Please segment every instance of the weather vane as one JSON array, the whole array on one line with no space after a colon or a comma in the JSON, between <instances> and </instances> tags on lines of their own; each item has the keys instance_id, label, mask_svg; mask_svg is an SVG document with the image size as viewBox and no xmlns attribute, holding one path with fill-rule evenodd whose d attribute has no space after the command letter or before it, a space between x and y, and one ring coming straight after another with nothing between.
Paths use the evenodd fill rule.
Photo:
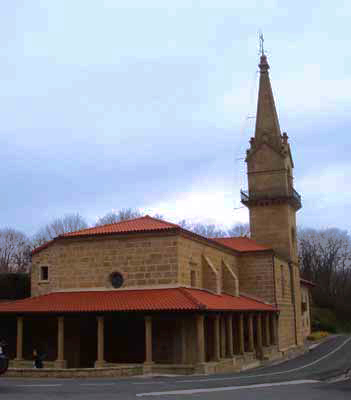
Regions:
<instances>
[{"instance_id":1,"label":"weather vane","mask_svg":"<svg viewBox=\"0 0 351 400\"><path fill-rule=\"evenodd\" d=\"M264 39L262 31L259 35L259 40L260 52L263 57L264 54Z\"/></svg>"}]
</instances>

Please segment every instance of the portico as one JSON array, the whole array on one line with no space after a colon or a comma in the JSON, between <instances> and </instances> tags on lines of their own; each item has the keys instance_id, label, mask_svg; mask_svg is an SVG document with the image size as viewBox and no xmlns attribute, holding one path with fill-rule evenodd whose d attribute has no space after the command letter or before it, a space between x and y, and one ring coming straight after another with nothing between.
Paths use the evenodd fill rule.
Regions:
<instances>
[{"instance_id":1,"label":"portico","mask_svg":"<svg viewBox=\"0 0 351 400\"><path fill-rule=\"evenodd\" d=\"M42 311L34 313L35 304L29 300L22 300L22 313L16 316L16 356L11 365L19 367L31 366L31 346L35 345L40 352L46 354L43 366L57 369L70 368L104 368L122 364L142 364L144 372L168 370L206 371L208 365L220 364L224 361L231 360L233 367L240 368L240 359L249 353L259 360L262 353L259 346L270 347L275 345L273 328L277 313L273 307L249 298L224 295L220 298L216 295L198 290L182 288L160 290L145 290L139 291L140 297L146 299L149 305L138 311L124 310L105 310L77 312L82 296L78 293L70 297L71 303L59 313L46 310L42 299L41 304ZM178 304L174 304L172 309L162 310L159 297L166 294L168 298L177 298ZM111 294L109 299L111 303L128 299L136 293L124 291ZM211 310L213 301L222 302L231 310ZM91 292L84 295L84 304L89 309L89 300L94 301L98 293ZM245 304L247 308L255 308L264 310L240 311L234 309ZM55 308L53 296L47 296L47 307ZM255 328L253 321L268 320L263 331L258 321ZM55 296L62 303L65 299L66 293L60 293ZM28 339L35 337L46 337L45 343ZM200 296L204 304L198 304Z\"/></svg>"}]
</instances>

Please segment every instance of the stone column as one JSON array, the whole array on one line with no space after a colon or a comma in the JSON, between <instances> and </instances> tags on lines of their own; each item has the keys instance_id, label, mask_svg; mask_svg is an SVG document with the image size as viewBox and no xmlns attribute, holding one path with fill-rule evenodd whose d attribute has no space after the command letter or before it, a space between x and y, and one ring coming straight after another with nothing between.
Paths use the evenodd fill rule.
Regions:
<instances>
[{"instance_id":1,"label":"stone column","mask_svg":"<svg viewBox=\"0 0 351 400\"><path fill-rule=\"evenodd\" d=\"M16 357L15 361L22 361L23 359L23 318L22 316L18 316L17 319L17 329L16 348Z\"/></svg>"},{"instance_id":2,"label":"stone column","mask_svg":"<svg viewBox=\"0 0 351 400\"><path fill-rule=\"evenodd\" d=\"M226 358L226 331L225 318L223 314L220 319L221 323L220 322L221 330L221 358Z\"/></svg>"},{"instance_id":3,"label":"stone column","mask_svg":"<svg viewBox=\"0 0 351 400\"><path fill-rule=\"evenodd\" d=\"M251 313L249 313L248 318L248 332L249 336L248 349L249 352L253 352L254 350L254 338L253 321L253 314Z\"/></svg>"},{"instance_id":4,"label":"stone column","mask_svg":"<svg viewBox=\"0 0 351 400\"><path fill-rule=\"evenodd\" d=\"M97 360L95 363L95 368L103 368L105 363L104 358L104 316L98 316L97 319Z\"/></svg>"},{"instance_id":5,"label":"stone column","mask_svg":"<svg viewBox=\"0 0 351 400\"><path fill-rule=\"evenodd\" d=\"M197 360L199 364L206 362L205 361L205 345L204 324L204 315L198 314L196 316L196 330L197 336L196 334L197 344L197 355L198 353Z\"/></svg>"},{"instance_id":6,"label":"stone column","mask_svg":"<svg viewBox=\"0 0 351 400\"><path fill-rule=\"evenodd\" d=\"M244 342L244 317L243 313L240 313L239 315L238 328L238 336L239 350L239 354L243 355L245 353Z\"/></svg>"},{"instance_id":7,"label":"stone column","mask_svg":"<svg viewBox=\"0 0 351 400\"><path fill-rule=\"evenodd\" d=\"M227 348L227 357L232 358L233 358L234 355L233 350L233 339L232 314L230 314L226 319L226 328Z\"/></svg>"},{"instance_id":8,"label":"stone column","mask_svg":"<svg viewBox=\"0 0 351 400\"><path fill-rule=\"evenodd\" d=\"M263 340L262 325L262 316L259 312L257 315L257 353L259 358L262 358L263 356L263 343L262 338Z\"/></svg>"},{"instance_id":9,"label":"stone column","mask_svg":"<svg viewBox=\"0 0 351 400\"><path fill-rule=\"evenodd\" d=\"M184 319L182 319L181 324L181 362L182 364L186 364L187 360L187 348L186 343L187 335L186 337L187 331L186 320Z\"/></svg>"},{"instance_id":10,"label":"stone column","mask_svg":"<svg viewBox=\"0 0 351 400\"><path fill-rule=\"evenodd\" d=\"M277 316L275 313L271 313L271 324L272 328L271 335L271 344L273 345L277 345L278 336L277 333Z\"/></svg>"},{"instance_id":11,"label":"stone column","mask_svg":"<svg viewBox=\"0 0 351 400\"><path fill-rule=\"evenodd\" d=\"M64 351L64 318L65 317L61 316L57 318L58 326L57 347L57 358L55 361L55 368L65 368Z\"/></svg>"},{"instance_id":12,"label":"stone column","mask_svg":"<svg viewBox=\"0 0 351 400\"><path fill-rule=\"evenodd\" d=\"M266 313L264 320L265 320L265 344L266 346L270 346L271 344L270 324L270 317L269 313Z\"/></svg>"},{"instance_id":13,"label":"stone column","mask_svg":"<svg viewBox=\"0 0 351 400\"><path fill-rule=\"evenodd\" d=\"M146 316L144 320L145 320L145 362L150 364L153 363L152 344L152 317L150 316Z\"/></svg>"},{"instance_id":14,"label":"stone column","mask_svg":"<svg viewBox=\"0 0 351 400\"><path fill-rule=\"evenodd\" d=\"M213 352L213 361L219 361L220 359L220 317L217 313L214 317L213 322L214 326L213 327Z\"/></svg>"}]
</instances>

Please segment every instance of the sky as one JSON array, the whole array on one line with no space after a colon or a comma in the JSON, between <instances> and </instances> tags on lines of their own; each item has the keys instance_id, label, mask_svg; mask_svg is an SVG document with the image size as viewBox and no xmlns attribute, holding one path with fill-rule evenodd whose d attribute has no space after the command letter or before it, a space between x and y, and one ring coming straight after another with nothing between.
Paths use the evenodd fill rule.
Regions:
<instances>
[{"instance_id":1,"label":"sky","mask_svg":"<svg viewBox=\"0 0 351 400\"><path fill-rule=\"evenodd\" d=\"M183 219L227 226L248 221L248 211L240 205L240 189L246 187L246 165L244 159L249 139L253 135L257 96L258 32L264 32L266 51L271 68L270 75L282 131L288 133L295 165L295 187L302 195L303 207L298 213L298 225L319 228L335 227L351 230L351 78L350 26L351 4L346 1L297 1L167 0L74 0L13 0L2 4L0 18L0 155L1 165L0 228L13 227L31 235L51 220L69 213L80 213L91 225L101 216L112 210L133 207L151 214L157 213L172 221Z\"/></svg>"}]
</instances>

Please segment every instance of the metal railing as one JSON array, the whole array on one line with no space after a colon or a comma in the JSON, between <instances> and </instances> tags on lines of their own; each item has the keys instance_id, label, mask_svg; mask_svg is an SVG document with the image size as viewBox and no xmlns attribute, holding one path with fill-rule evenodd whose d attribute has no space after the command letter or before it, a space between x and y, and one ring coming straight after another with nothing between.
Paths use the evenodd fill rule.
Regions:
<instances>
[{"instance_id":1,"label":"metal railing","mask_svg":"<svg viewBox=\"0 0 351 400\"><path fill-rule=\"evenodd\" d=\"M291 190L290 194L286 195L282 195L281 193L274 193L272 192L270 196L267 196L267 192L251 192L250 194L248 190L240 190L241 200L243 203L247 202L251 200L268 199L273 199L277 197L291 197L295 200L301 205L301 196L295 189L291 188Z\"/></svg>"},{"instance_id":2,"label":"metal railing","mask_svg":"<svg viewBox=\"0 0 351 400\"><path fill-rule=\"evenodd\" d=\"M247 190L242 190L240 191L241 199L242 202L249 201L250 197L249 199L249 194Z\"/></svg>"}]
</instances>

